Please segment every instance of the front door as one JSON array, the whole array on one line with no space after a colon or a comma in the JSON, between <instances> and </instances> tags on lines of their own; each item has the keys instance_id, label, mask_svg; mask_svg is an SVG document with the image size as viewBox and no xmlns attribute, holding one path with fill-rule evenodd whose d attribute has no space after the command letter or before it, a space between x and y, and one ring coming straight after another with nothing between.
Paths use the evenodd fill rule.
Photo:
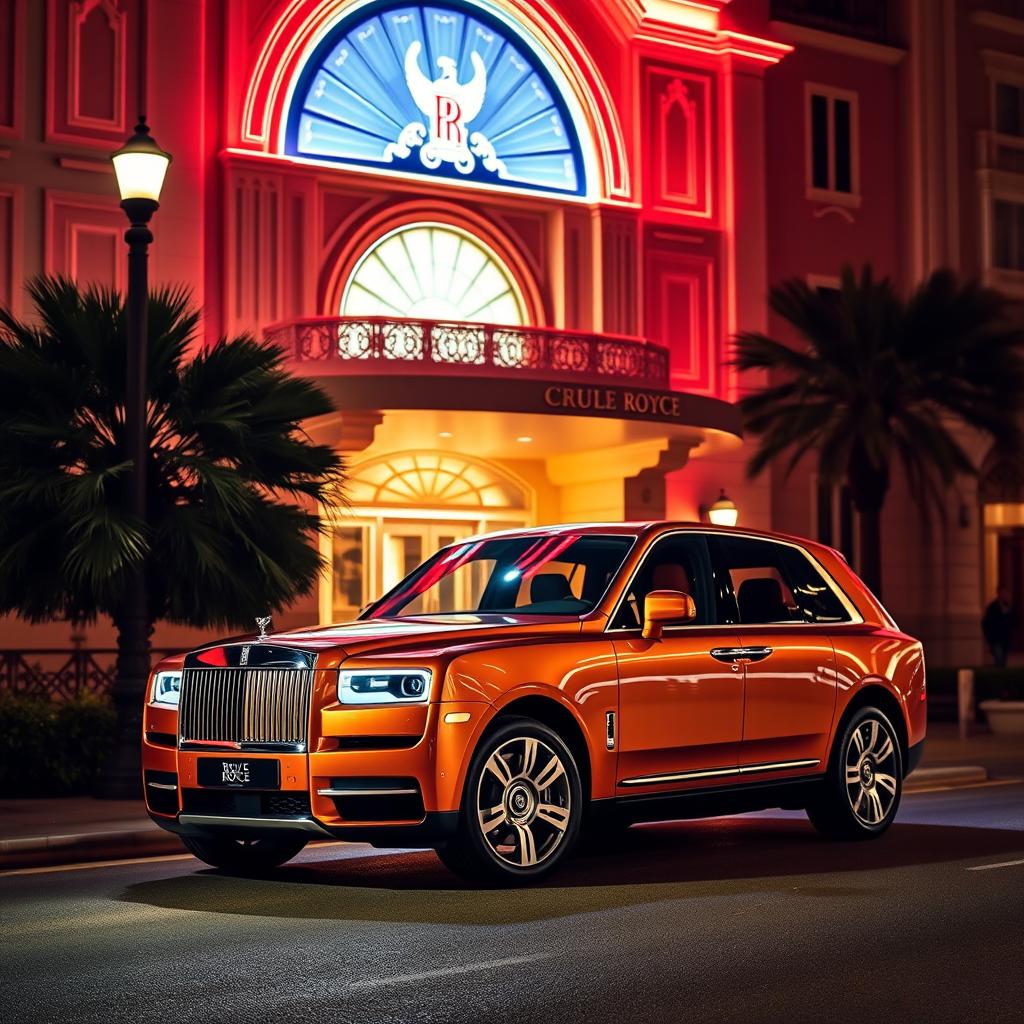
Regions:
<instances>
[{"instance_id":1,"label":"front door","mask_svg":"<svg viewBox=\"0 0 1024 1024\"><path fill-rule=\"evenodd\" d=\"M702 535L679 532L656 541L631 582L610 626L619 673L618 792L623 796L708 785L735 775L742 740L744 675L740 663L723 660L719 649L731 649L739 644L738 630L715 626L716 604L706 541ZM646 641L641 635L644 596L653 589L685 590L694 598L698 616L693 624L666 627L660 639Z\"/></svg>"}]
</instances>

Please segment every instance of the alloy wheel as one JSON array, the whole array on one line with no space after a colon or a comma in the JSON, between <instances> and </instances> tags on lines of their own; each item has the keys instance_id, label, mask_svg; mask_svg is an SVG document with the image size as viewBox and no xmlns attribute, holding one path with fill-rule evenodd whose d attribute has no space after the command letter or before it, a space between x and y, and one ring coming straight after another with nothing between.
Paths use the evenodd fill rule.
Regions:
<instances>
[{"instance_id":1,"label":"alloy wheel","mask_svg":"<svg viewBox=\"0 0 1024 1024\"><path fill-rule=\"evenodd\" d=\"M898 790L897 775L899 763L895 737L887 723L880 719L872 717L863 720L851 734L847 746L845 760L845 781L847 794L854 816L863 824L874 828L881 824L889 814L897 797Z\"/></svg>"},{"instance_id":2,"label":"alloy wheel","mask_svg":"<svg viewBox=\"0 0 1024 1024\"><path fill-rule=\"evenodd\" d=\"M479 828L486 844L498 860L518 868L534 868L548 860L563 841L570 823L572 809L570 780L560 755L540 738L525 736L512 738L500 744L486 761L478 784L476 805Z\"/></svg>"}]
</instances>

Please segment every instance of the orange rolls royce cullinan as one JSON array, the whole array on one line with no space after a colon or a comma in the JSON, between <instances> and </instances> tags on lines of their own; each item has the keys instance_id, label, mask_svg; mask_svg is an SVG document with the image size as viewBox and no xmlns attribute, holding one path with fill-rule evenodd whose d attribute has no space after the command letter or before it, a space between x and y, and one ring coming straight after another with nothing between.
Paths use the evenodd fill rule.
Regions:
<instances>
[{"instance_id":1,"label":"orange rolls royce cullinan","mask_svg":"<svg viewBox=\"0 0 1024 1024\"><path fill-rule=\"evenodd\" d=\"M514 884L539 878L564 862L584 829L596 837L634 822L712 816L770 807L805 809L812 825L828 837L856 840L881 836L897 814L904 779L921 758L926 726L925 666L920 643L903 633L838 552L816 543L753 531L659 522L556 526L483 535L442 549L350 623L306 630L256 635L214 643L160 663L152 674L144 715L143 780L149 813L199 858L221 870L248 873L281 865L314 839L349 839L386 847L433 847L446 866L469 878Z\"/></svg>"}]
</instances>

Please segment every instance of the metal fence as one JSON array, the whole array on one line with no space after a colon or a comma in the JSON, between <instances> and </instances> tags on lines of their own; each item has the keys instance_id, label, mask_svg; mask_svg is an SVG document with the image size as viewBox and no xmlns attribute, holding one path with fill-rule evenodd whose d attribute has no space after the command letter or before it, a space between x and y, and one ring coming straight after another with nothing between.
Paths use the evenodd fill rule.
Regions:
<instances>
[{"instance_id":1,"label":"metal fence","mask_svg":"<svg viewBox=\"0 0 1024 1024\"><path fill-rule=\"evenodd\" d=\"M114 682L117 653L117 649L87 649L70 648L66 649L0 649L0 695L7 693L44 698L59 701L67 701L87 693L102 695L108 693ZM165 650L153 650L153 662L172 651Z\"/></svg>"}]
</instances>

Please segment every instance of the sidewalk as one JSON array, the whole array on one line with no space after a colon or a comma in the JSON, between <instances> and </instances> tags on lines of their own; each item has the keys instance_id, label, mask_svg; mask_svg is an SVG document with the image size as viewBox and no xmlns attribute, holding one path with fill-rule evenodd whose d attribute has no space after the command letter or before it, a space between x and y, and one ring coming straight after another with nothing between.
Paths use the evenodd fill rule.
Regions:
<instances>
[{"instance_id":1,"label":"sidewalk","mask_svg":"<svg viewBox=\"0 0 1024 1024\"><path fill-rule=\"evenodd\" d=\"M181 842L176 836L161 829L151 821L141 801L111 801L82 797L0 800L0 870L14 868L184 852Z\"/></svg>"},{"instance_id":2,"label":"sidewalk","mask_svg":"<svg viewBox=\"0 0 1024 1024\"><path fill-rule=\"evenodd\" d=\"M184 853L179 838L159 828L148 817L141 801L105 801L84 797L0 801L0 870L65 863ZM930 726L925 754L920 768L907 779L906 793L939 787L972 785L990 778L1024 778L1024 739L980 733L961 742L955 725L941 723Z\"/></svg>"}]
</instances>

